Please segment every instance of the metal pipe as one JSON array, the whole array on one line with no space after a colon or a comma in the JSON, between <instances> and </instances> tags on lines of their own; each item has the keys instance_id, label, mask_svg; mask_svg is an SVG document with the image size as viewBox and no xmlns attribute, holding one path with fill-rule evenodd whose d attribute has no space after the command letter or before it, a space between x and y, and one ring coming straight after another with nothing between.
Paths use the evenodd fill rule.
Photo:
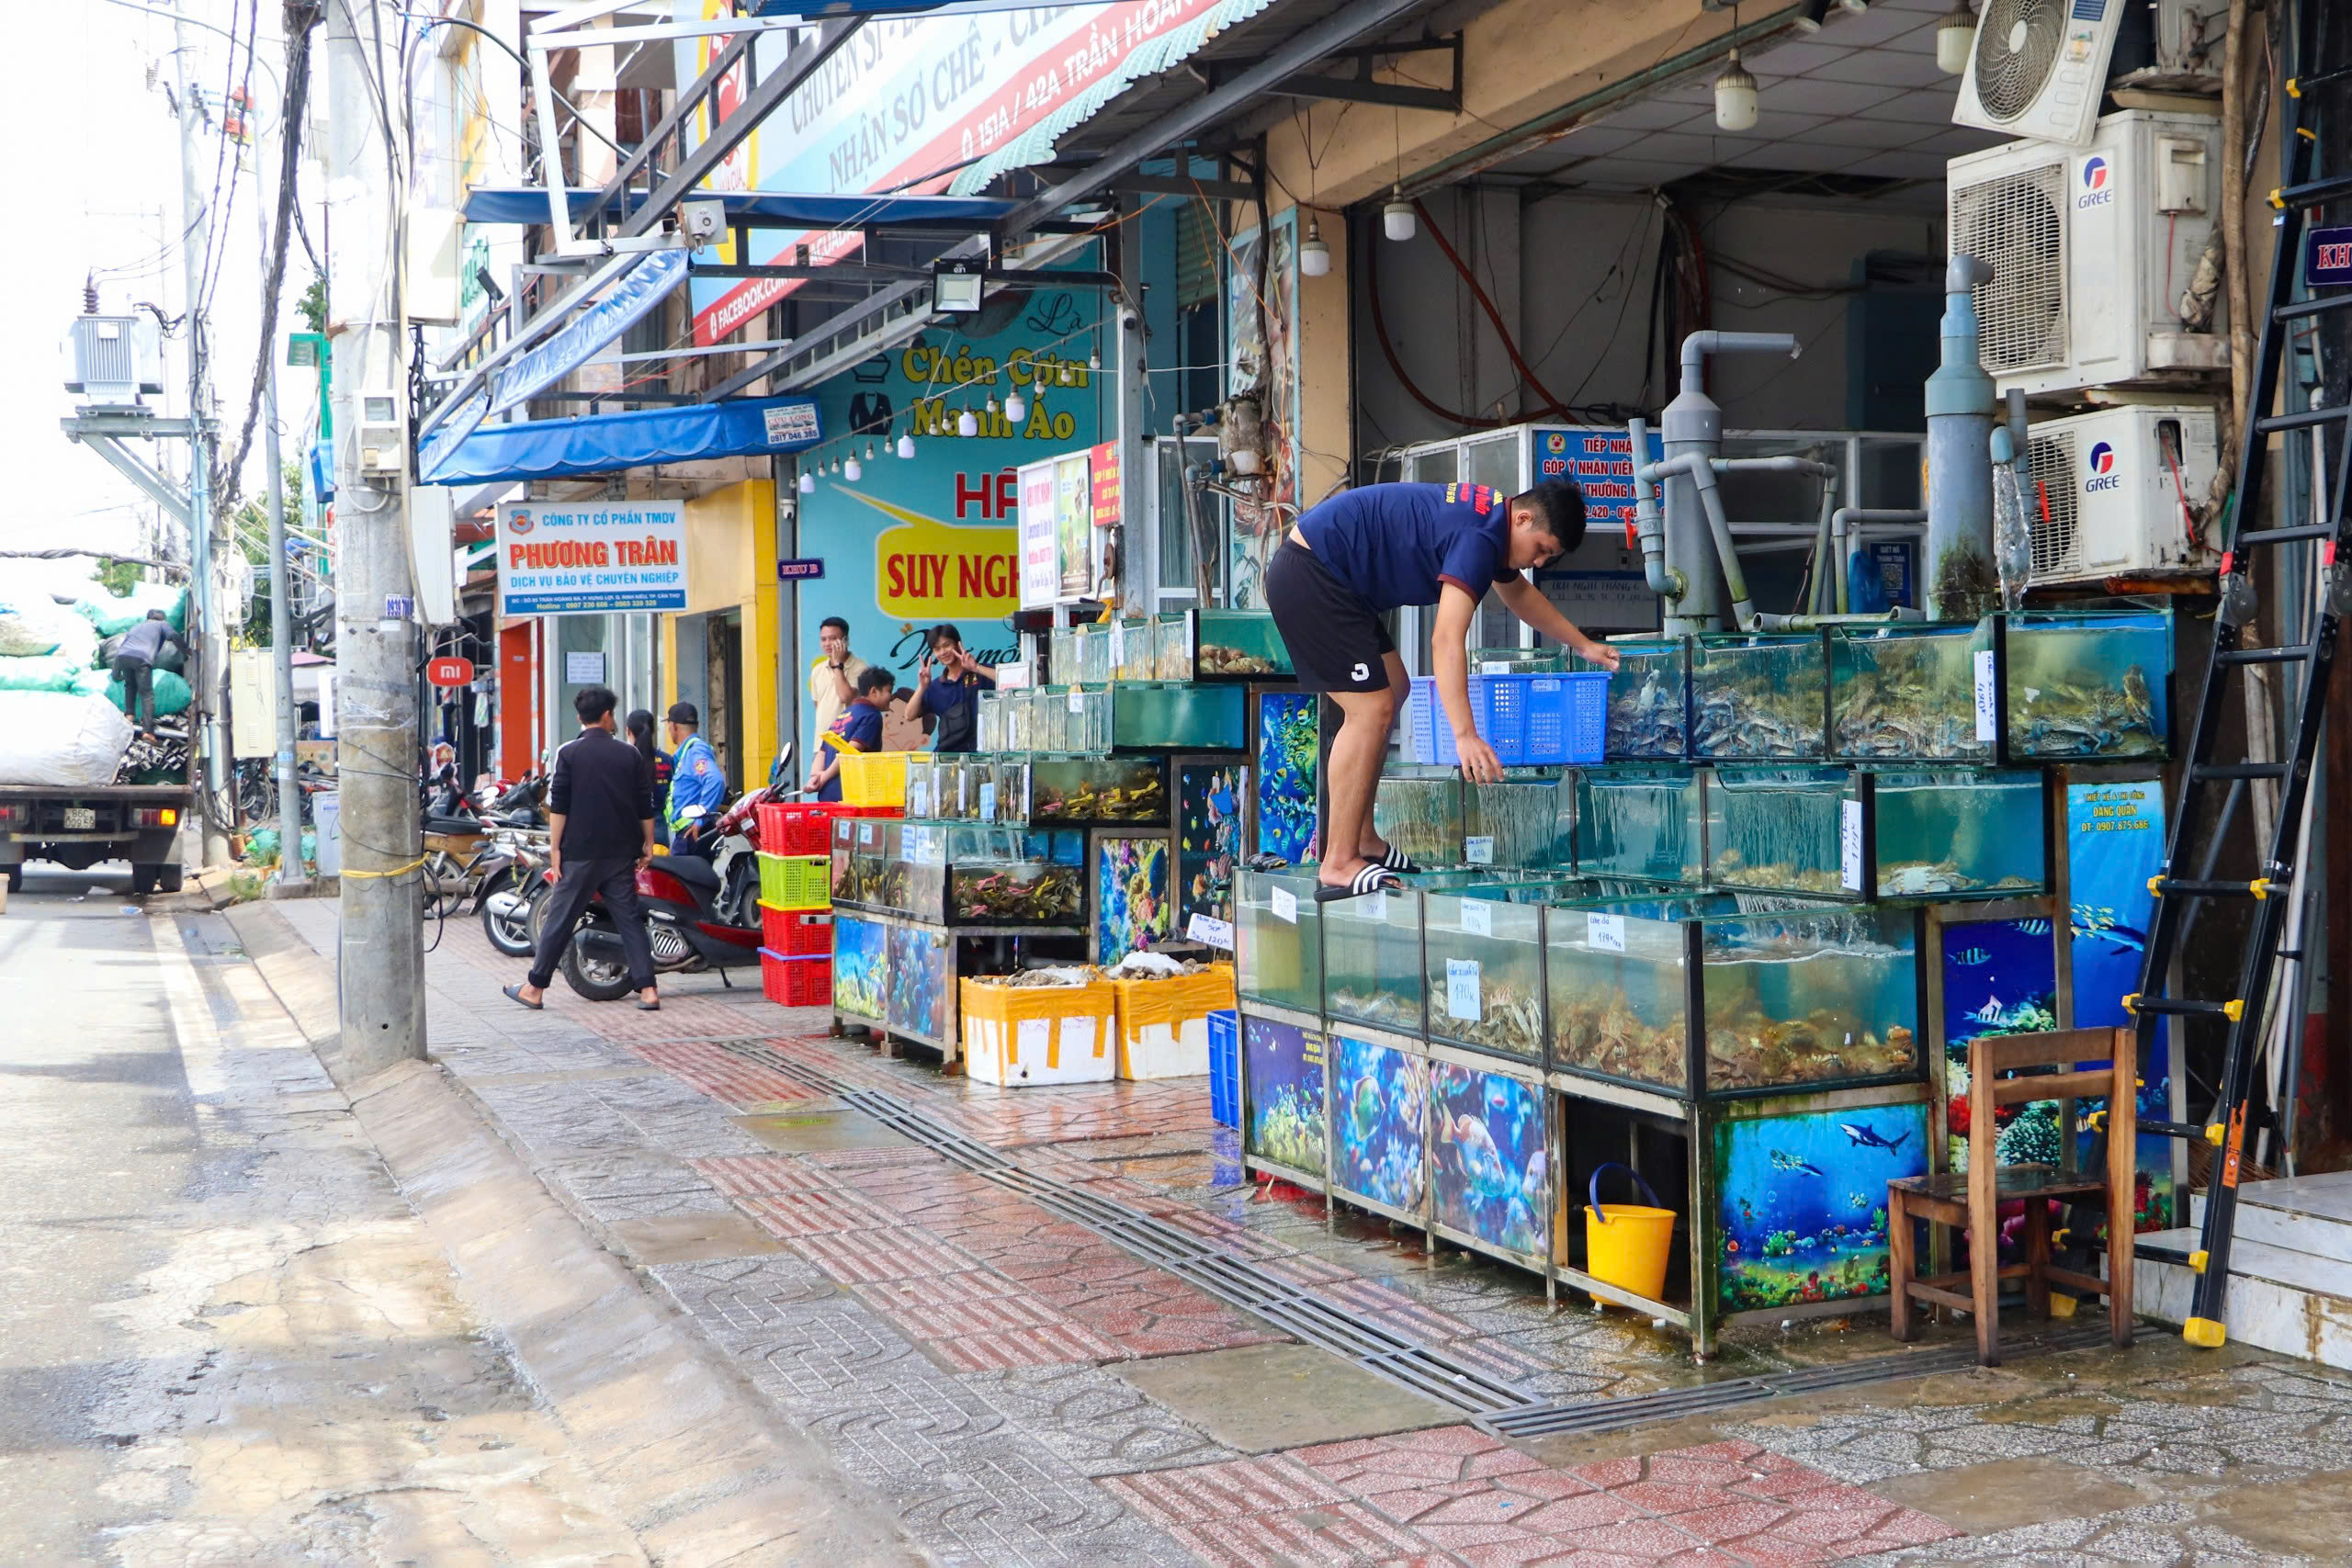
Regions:
<instances>
[{"instance_id":1,"label":"metal pipe","mask_svg":"<svg viewBox=\"0 0 2352 1568\"><path fill-rule=\"evenodd\" d=\"M1815 630L1826 626L1885 624L1920 618L1917 612L1905 612L1898 607L1884 612L1850 614L1790 615L1760 614L1756 616L1756 629L1768 632Z\"/></svg>"},{"instance_id":2,"label":"metal pipe","mask_svg":"<svg viewBox=\"0 0 2352 1568\"><path fill-rule=\"evenodd\" d=\"M1837 478L1834 474L1825 480L1815 536L1810 608L1815 613L1827 613L1835 609L1835 585L1828 581L1826 574L1833 561L1841 561L1843 551L1832 555L1832 524L1837 509Z\"/></svg>"},{"instance_id":3,"label":"metal pipe","mask_svg":"<svg viewBox=\"0 0 2352 1568\"><path fill-rule=\"evenodd\" d=\"M1680 600L1688 585L1681 573L1665 566L1662 520L1654 490L1655 479L1644 476L1640 455L1646 451L1647 424L1638 417L1628 422L1631 452L1635 456L1635 526L1644 558L1645 583L1650 592L1669 602Z\"/></svg>"}]
</instances>

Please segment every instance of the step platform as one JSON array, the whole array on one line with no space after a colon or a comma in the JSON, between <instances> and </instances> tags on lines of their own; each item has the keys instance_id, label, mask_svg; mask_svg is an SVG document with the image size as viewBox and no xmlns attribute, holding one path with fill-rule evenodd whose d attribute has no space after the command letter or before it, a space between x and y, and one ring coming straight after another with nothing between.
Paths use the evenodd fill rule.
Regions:
<instances>
[{"instance_id":1,"label":"step platform","mask_svg":"<svg viewBox=\"0 0 2352 1568\"><path fill-rule=\"evenodd\" d=\"M2225 1315L2230 1340L2340 1369L2352 1370L2352 1171L2249 1183L2241 1188ZM2144 1234L2137 1239L2141 1267L2135 1272L2135 1310L2176 1325L2189 1316L2197 1277L2188 1266L2188 1258L2201 1244L2199 1227ZM2192 1218L2201 1227L2204 1205L2201 1196L2193 1201Z\"/></svg>"}]
</instances>

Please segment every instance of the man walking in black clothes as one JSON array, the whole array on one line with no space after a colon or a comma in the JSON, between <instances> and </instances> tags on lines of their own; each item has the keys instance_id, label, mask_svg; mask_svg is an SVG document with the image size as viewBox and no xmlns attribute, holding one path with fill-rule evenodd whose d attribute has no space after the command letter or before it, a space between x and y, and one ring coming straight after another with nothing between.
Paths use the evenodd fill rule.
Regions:
<instances>
[{"instance_id":1,"label":"man walking in black clothes","mask_svg":"<svg viewBox=\"0 0 2352 1568\"><path fill-rule=\"evenodd\" d=\"M608 688L599 685L584 688L574 699L582 732L558 750L549 794L550 865L560 879L550 897L536 956L525 983L503 987L504 994L526 1008L537 1010L592 896L601 894L617 930L639 1010L658 1010L651 949L635 887L635 873L650 862L655 841L651 768L635 747L616 737L615 716L618 697Z\"/></svg>"}]
</instances>

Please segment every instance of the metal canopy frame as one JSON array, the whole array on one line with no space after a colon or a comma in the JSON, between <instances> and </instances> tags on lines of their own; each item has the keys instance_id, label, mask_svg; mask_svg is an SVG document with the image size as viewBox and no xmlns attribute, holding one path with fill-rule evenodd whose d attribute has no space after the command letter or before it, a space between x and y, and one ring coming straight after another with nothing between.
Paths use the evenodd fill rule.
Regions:
<instances>
[{"instance_id":1,"label":"metal canopy frame","mask_svg":"<svg viewBox=\"0 0 2352 1568\"><path fill-rule=\"evenodd\" d=\"M1460 33L1449 38L1424 42L1379 45L1334 51L1323 58L1328 62L1352 62L1355 71L1345 77L1307 71L1283 78L1267 90L1273 96L1334 100L1459 113L1464 100L1464 48ZM1441 88L1377 82L1373 73L1377 61L1414 53L1442 53L1451 56L1452 86ZM1212 66L1208 73L1212 84L1230 79L1238 73Z\"/></svg>"}]
</instances>

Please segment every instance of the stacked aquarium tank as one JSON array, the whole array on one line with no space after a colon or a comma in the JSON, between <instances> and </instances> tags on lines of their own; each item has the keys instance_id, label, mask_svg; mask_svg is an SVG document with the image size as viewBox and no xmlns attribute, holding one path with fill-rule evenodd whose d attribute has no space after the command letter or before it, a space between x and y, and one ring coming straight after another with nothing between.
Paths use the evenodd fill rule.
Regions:
<instances>
[{"instance_id":1,"label":"stacked aquarium tank","mask_svg":"<svg viewBox=\"0 0 2352 1568\"><path fill-rule=\"evenodd\" d=\"M1008 721L1008 700L1011 694L990 692L979 693L977 715L977 749L983 752L1002 752L1012 749L1009 744Z\"/></svg>"},{"instance_id":2,"label":"stacked aquarium tank","mask_svg":"<svg viewBox=\"0 0 2352 1568\"><path fill-rule=\"evenodd\" d=\"M1915 1080L1921 1075L1918 916L1908 909L1797 908L1764 912L1740 910L1736 897L1623 901L1550 911L1546 935L1552 1068L1647 1088L1686 1099Z\"/></svg>"},{"instance_id":3,"label":"stacked aquarium tank","mask_svg":"<svg viewBox=\"0 0 2352 1568\"><path fill-rule=\"evenodd\" d=\"M1072 755L1036 755L1027 761L1028 787L1020 819L1039 822L1095 823L1149 823L1164 821L1169 811L1164 763L1160 759L1144 756Z\"/></svg>"},{"instance_id":4,"label":"stacked aquarium tank","mask_svg":"<svg viewBox=\"0 0 2352 1568\"><path fill-rule=\"evenodd\" d=\"M2010 761L2114 760L2165 757L2168 751L2172 627L2169 611L2064 613L2018 612L2004 617L2005 755Z\"/></svg>"},{"instance_id":5,"label":"stacked aquarium tank","mask_svg":"<svg viewBox=\"0 0 2352 1568\"><path fill-rule=\"evenodd\" d=\"M1410 888L1334 901L1322 907L1323 958L1323 1010L1331 1018L1418 1037L1423 1029L1422 894Z\"/></svg>"},{"instance_id":6,"label":"stacked aquarium tank","mask_svg":"<svg viewBox=\"0 0 2352 1568\"><path fill-rule=\"evenodd\" d=\"M1287 650L1270 612L1204 607L1193 613L1195 639L1192 680L1260 681L1287 679L1295 673Z\"/></svg>"},{"instance_id":7,"label":"stacked aquarium tank","mask_svg":"<svg viewBox=\"0 0 2352 1568\"><path fill-rule=\"evenodd\" d=\"M1015 848L996 852L960 857L948 862L944 920L950 924L1078 927L1082 917L1083 892L1080 867L1029 856Z\"/></svg>"},{"instance_id":8,"label":"stacked aquarium tank","mask_svg":"<svg viewBox=\"0 0 2352 1568\"><path fill-rule=\"evenodd\" d=\"M2029 896L2045 891L2050 881L2046 777L2040 770L1941 769L1921 770L1871 769L1873 829L1871 836L1877 894L1882 898L1910 899Z\"/></svg>"},{"instance_id":9,"label":"stacked aquarium tank","mask_svg":"<svg viewBox=\"0 0 2352 1568\"><path fill-rule=\"evenodd\" d=\"M1048 652L1046 676L1042 684L1065 685L1077 683L1079 679L1079 629L1075 625L1051 627L1048 637Z\"/></svg>"},{"instance_id":10,"label":"stacked aquarium tank","mask_svg":"<svg viewBox=\"0 0 2352 1568\"><path fill-rule=\"evenodd\" d=\"M1187 682L1195 679L1193 610L1161 613L1154 618L1153 638L1154 655L1152 681Z\"/></svg>"},{"instance_id":11,"label":"stacked aquarium tank","mask_svg":"<svg viewBox=\"0 0 2352 1568\"><path fill-rule=\"evenodd\" d=\"M1557 874L1575 865L1574 825L1575 788L1563 772L1558 777L1514 778L1496 784L1470 784L1464 786L1464 822L1461 861L1467 865Z\"/></svg>"},{"instance_id":12,"label":"stacked aquarium tank","mask_svg":"<svg viewBox=\"0 0 2352 1568\"><path fill-rule=\"evenodd\" d=\"M1464 863L1464 811L1463 781L1455 770L1408 765L1391 770L1377 782L1374 810L1374 829L1382 840L1403 852L1415 863L1425 866L1450 866Z\"/></svg>"},{"instance_id":13,"label":"stacked aquarium tank","mask_svg":"<svg viewBox=\"0 0 2352 1568\"><path fill-rule=\"evenodd\" d=\"M1030 760L1025 754L1000 753L977 759L979 773L978 809L978 819L985 822L1024 823L1027 818Z\"/></svg>"},{"instance_id":14,"label":"stacked aquarium tank","mask_svg":"<svg viewBox=\"0 0 2352 1568\"><path fill-rule=\"evenodd\" d=\"M1574 868L1580 874L1696 885L1703 874L1702 856L1706 775L1703 770L1631 766L1579 769L1575 775Z\"/></svg>"},{"instance_id":15,"label":"stacked aquarium tank","mask_svg":"<svg viewBox=\"0 0 2352 1568\"><path fill-rule=\"evenodd\" d=\"M1480 884L1451 892L1430 892L1422 897L1429 1037L1535 1064L1543 1060L1544 953L1542 927L1545 901L1573 891L1573 885L1550 880Z\"/></svg>"},{"instance_id":16,"label":"stacked aquarium tank","mask_svg":"<svg viewBox=\"0 0 2352 1568\"><path fill-rule=\"evenodd\" d=\"M1902 624L1833 626L1827 634L1832 755L1840 759L1988 762L1996 754L1999 626L1996 617L1973 625Z\"/></svg>"},{"instance_id":17,"label":"stacked aquarium tank","mask_svg":"<svg viewBox=\"0 0 2352 1568\"><path fill-rule=\"evenodd\" d=\"M1155 622L1151 616L1123 618L1114 624L1113 658L1113 677L1120 682L1143 682L1156 679Z\"/></svg>"},{"instance_id":18,"label":"stacked aquarium tank","mask_svg":"<svg viewBox=\"0 0 2352 1568\"><path fill-rule=\"evenodd\" d=\"M1108 684L1113 673L1113 629L1108 626L1097 623L1085 625L1077 628L1077 661L1079 673L1076 684L1091 686Z\"/></svg>"},{"instance_id":19,"label":"stacked aquarium tank","mask_svg":"<svg viewBox=\"0 0 2352 1568\"><path fill-rule=\"evenodd\" d=\"M1246 746L1245 692L1238 686L1160 683L1125 683L1102 693L1087 694L1107 703L1103 738L1096 744L1090 727L1088 744L1065 749L1091 750L1240 750Z\"/></svg>"},{"instance_id":20,"label":"stacked aquarium tank","mask_svg":"<svg viewBox=\"0 0 2352 1568\"><path fill-rule=\"evenodd\" d=\"M1236 874L1236 943L1237 989L1240 998L1313 1015L1319 1012L1322 996L1321 906L1316 900L1317 877L1311 873L1261 873L1244 870Z\"/></svg>"},{"instance_id":21,"label":"stacked aquarium tank","mask_svg":"<svg viewBox=\"0 0 2352 1568\"><path fill-rule=\"evenodd\" d=\"M1570 660L1558 648L1531 649L1495 647L1468 649L1469 671L1477 674L1559 673L1571 667ZM1572 667L1588 668L1580 660Z\"/></svg>"},{"instance_id":22,"label":"stacked aquarium tank","mask_svg":"<svg viewBox=\"0 0 2352 1568\"><path fill-rule=\"evenodd\" d=\"M1718 766L1707 793L1708 821L1706 881L1711 886L1745 888L1827 898L1860 898L1871 895L1863 795L1853 770L1824 766L1743 767Z\"/></svg>"},{"instance_id":23,"label":"stacked aquarium tank","mask_svg":"<svg viewBox=\"0 0 2352 1568\"><path fill-rule=\"evenodd\" d=\"M1609 761L1681 761L1690 754L1690 670L1688 638L1614 638L1608 645L1619 653L1620 664L1611 677L1603 756ZM1601 668L1573 656L1566 661L1572 670Z\"/></svg>"},{"instance_id":24,"label":"stacked aquarium tank","mask_svg":"<svg viewBox=\"0 0 2352 1568\"><path fill-rule=\"evenodd\" d=\"M1826 755L1825 731L1826 655L1821 633L1793 634L1714 634L1695 638L1691 658L1691 757L1714 761L1819 760Z\"/></svg>"}]
</instances>

